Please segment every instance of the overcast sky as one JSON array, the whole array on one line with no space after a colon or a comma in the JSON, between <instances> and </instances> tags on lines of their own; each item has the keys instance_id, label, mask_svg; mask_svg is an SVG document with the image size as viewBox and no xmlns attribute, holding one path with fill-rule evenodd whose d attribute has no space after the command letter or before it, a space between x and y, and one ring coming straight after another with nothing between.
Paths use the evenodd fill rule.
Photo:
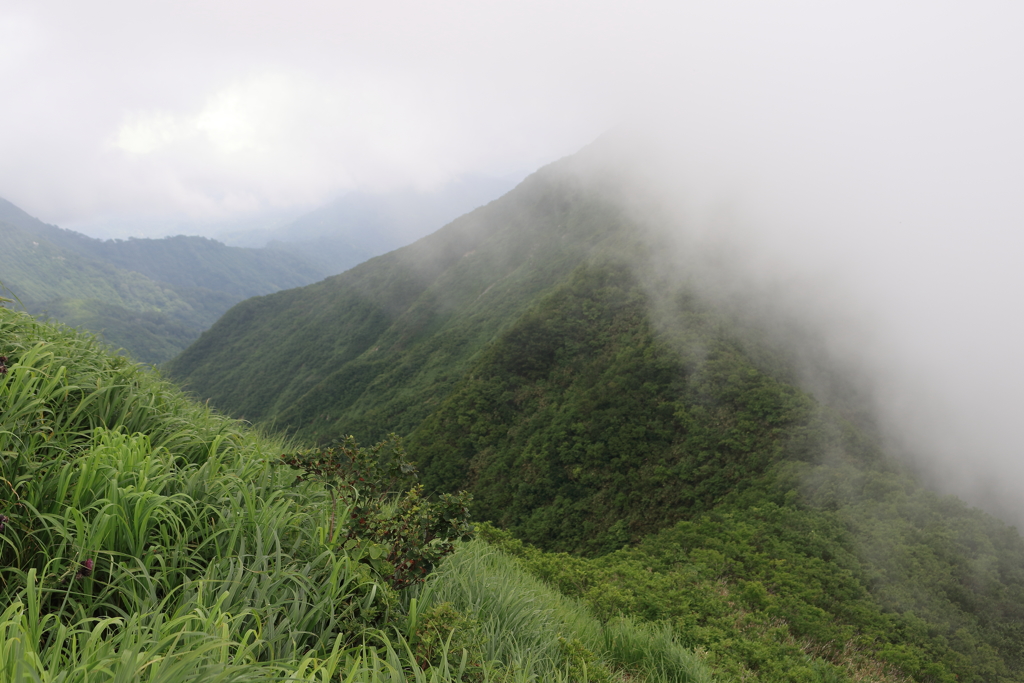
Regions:
<instances>
[{"instance_id":1,"label":"overcast sky","mask_svg":"<svg viewBox=\"0 0 1024 683\"><path fill-rule=\"evenodd\" d=\"M314 206L345 190L431 189L465 173L521 174L574 151L615 126L639 126L676 158L667 186L687 204L692 226L738 225L752 265L808 284L807 291L836 292L837 317L862 315L872 338L855 344L888 382L879 386L892 412L919 426L954 485L983 480L1010 499L1024 488L1024 440L1021 431L1024 331L1024 8L1018 0L959 2L828 1L584 2L265 2L261 1L71 2L0 0L0 195L46 221L72 227L117 218L183 216L196 220L223 220L253 212Z\"/></svg>"},{"instance_id":2,"label":"overcast sky","mask_svg":"<svg viewBox=\"0 0 1024 683\"><path fill-rule=\"evenodd\" d=\"M316 204L345 189L431 188L467 171L499 175L527 171L577 149L611 126L656 111L672 111L692 127L683 133L736 147L751 140L801 138L799 146L854 148L880 135L893 147L889 158L876 161L915 168L903 154L929 149L917 163L927 171L937 162L979 161L979 146L1000 144L1020 150L1024 57L1020 3L766 2L392 2L93 2L1 1L0 13L0 194L43 219L65 225L109 215L164 212L216 217L254 209ZM975 177L1006 181L1004 170L980 166ZM764 166L763 157L742 160Z\"/></svg>"}]
</instances>

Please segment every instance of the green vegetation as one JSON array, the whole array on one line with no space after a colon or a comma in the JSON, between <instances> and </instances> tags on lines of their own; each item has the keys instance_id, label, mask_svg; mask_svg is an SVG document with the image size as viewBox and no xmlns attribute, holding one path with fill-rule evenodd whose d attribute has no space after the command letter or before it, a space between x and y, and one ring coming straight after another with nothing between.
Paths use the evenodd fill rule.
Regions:
<instances>
[{"instance_id":1,"label":"green vegetation","mask_svg":"<svg viewBox=\"0 0 1024 683\"><path fill-rule=\"evenodd\" d=\"M668 634L626 621L606 627L577 602L562 597L479 543L468 544L423 581L395 581L396 569L385 560L395 545L408 552L416 530L400 529L398 534L352 533L364 525L341 511L368 513L380 529L417 491L397 442L364 451L348 441L332 451L296 451L280 439L267 437L195 403L145 369L108 352L91 337L0 308L0 654L0 681L332 681L585 681L594 680L707 681L709 676L698 658ZM430 510L419 504L417 520L435 525L434 538L449 550L454 547ZM465 530L464 509L437 509L458 536ZM654 647L660 654L655 666L645 668L644 652ZM661 638L651 646L648 632Z\"/></svg>"},{"instance_id":2,"label":"green vegetation","mask_svg":"<svg viewBox=\"0 0 1024 683\"><path fill-rule=\"evenodd\" d=\"M771 302L736 300L690 273L672 272L660 258L657 243L616 206L599 173L581 173L582 156L543 169L511 193L416 243L310 287L242 302L169 365L171 375L218 408L311 443L331 443L349 433L367 443L394 432L404 437L429 495L469 490L473 515L495 523L486 539L528 572L570 601L580 600L595 622L561 645L531 645L536 652L597 653L609 671L630 670L625 656L614 655L618 624L649 642L674 643L635 661L684 661L667 653L678 645L703 651L718 681L1023 681L1024 666L1024 545L1017 531L962 503L927 491L886 452L854 386L820 363L812 344L792 345L799 335L757 324L771 315ZM460 624L467 653L486 622L466 603L446 597L457 615L438 608L431 620ZM811 374L828 393L813 394L798 380ZM435 639L422 646L435 655L450 651Z\"/></svg>"},{"instance_id":3,"label":"green vegetation","mask_svg":"<svg viewBox=\"0 0 1024 683\"><path fill-rule=\"evenodd\" d=\"M584 680L583 668L588 668L586 679L592 681L616 680L624 674L631 679L658 681L710 681L709 673L700 659L663 625L638 623L626 617L599 619L581 602L558 592L549 584L525 573L515 560L479 541L473 541L451 557L419 594L428 598L428 611L436 621L444 621L442 605L452 608L465 625L459 638L475 642L483 660L503 661L514 672L534 671L545 678L552 677L568 667L568 680ZM431 629L422 629L424 634L418 644L423 649L436 648L437 637L424 644Z\"/></svg>"},{"instance_id":4,"label":"green vegetation","mask_svg":"<svg viewBox=\"0 0 1024 683\"><path fill-rule=\"evenodd\" d=\"M458 389L409 437L410 447L419 454L428 488L468 487L476 495L475 511L544 548L603 556L594 560L527 549L506 535L498 537L530 570L568 595L584 599L602 619L625 615L652 623L670 623L687 645L705 650L720 680L802 681L859 679L941 681L1023 680L1024 666L1020 628L1024 614L1024 545L1018 535L987 515L927 492L889 460L867 433L761 368L778 366L784 358L765 353L756 365L734 329L695 301L685 298L656 335L644 315L650 304L624 268L585 266L485 350Z\"/></svg>"},{"instance_id":5,"label":"green vegetation","mask_svg":"<svg viewBox=\"0 0 1024 683\"><path fill-rule=\"evenodd\" d=\"M535 175L508 195L457 220L419 242L371 260L344 273L304 288L247 300L234 307L191 347L167 365L167 373L197 395L235 416L266 423L309 440L328 441L353 433L361 442L377 441L392 431L407 435L428 415L466 373L475 355L533 304L534 300L561 282L591 253L622 248L621 216L604 203L564 201L573 184Z\"/></svg>"},{"instance_id":6,"label":"green vegetation","mask_svg":"<svg viewBox=\"0 0 1024 683\"><path fill-rule=\"evenodd\" d=\"M209 238L179 235L158 239L130 238L126 240L90 240L83 251L118 268L145 273L152 280L168 284L176 290L197 288L231 295L233 304L241 299L308 284L323 277L324 271L291 254L258 249L231 247Z\"/></svg>"},{"instance_id":7,"label":"green vegetation","mask_svg":"<svg viewBox=\"0 0 1024 683\"><path fill-rule=\"evenodd\" d=\"M115 348L122 348L141 361L158 363L168 360L192 342L226 310L243 299L319 280L320 272L297 257L254 249L233 248L205 238L180 236L162 239L99 240L40 222L0 198L0 281L32 314L40 314L96 332Z\"/></svg>"},{"instance_id":8,"label":"green vegetation","mask_svg":"<svg viewBox=\"0 0 1024 683\"><path fill-rule=\"evenodd\" d=\"M723 497L762 483L760 478L782 447L786 427L806 419L813 404L806 395L756 369L735 340L729 339L696 303L678 312L686 338L673 347L656 334L647 316L649 301L629 271L621 266L581 266L571 277L507 330L478 359L459 386L411 435L428 488L468 487L474 492L478 514L543 547L601 554L638 540L673 521L716 506Z\"/></svg>"},{"instance_id":9,"label":"green vegetation","mask_svg":"<svg viewBox=\"0 0 1024 683\"><path fill-rule=\"evenodd\" d=\"M765 503L758 507L725 506L647 537L638 544L595 559L540 551L498 531L490 530L483 536L522 561L524 567L565 594L582 599L600 619L625 614L653 623L669 623L685 645L705 651L718 680L802 681L829 680L1021 681L1020 640L1024 547L1015 533L983 514L916 488L904 476L896 479L912 491L887 496L892 508L865 503L838 511Z\"/></svg>"},{"instance_id":10,"label":"green vegetation","mask_svg":"<svg viewBox=\"0 0 1024 683\"><path fill-rule=\"evenodd\" d=\"M369 449L360 448L352 437L336 447L304 451L286 456L283 461L303 474L296 481L314 480L325 486L331 495L331 516L326 536L368 556L371 565L395 588L402 589L418 583L455 549L455 543L472 537L472 526L468 520L469 495L442 494L437 502L424 499L421 485L416 483L415 468L408 460L399 438L393 436Z\"/></svg>"},{"instance_id":11,"label":"green vegetation","mask_svg":"<svg viewBox=\"0 0 1024 683\"><path fill-rule=\"evenodd\" d=\"M129 350L132 356L142 361L157 362L161 359L170 358L197 338L199 332L189 321L189 316L172 316L160 310L134 310L129 307L94 298L90 299L56 299L30 308L43 311L43 315L62 322L72 327L79 327L99 333L114 347Z\"/></svg>"}]
</instances>

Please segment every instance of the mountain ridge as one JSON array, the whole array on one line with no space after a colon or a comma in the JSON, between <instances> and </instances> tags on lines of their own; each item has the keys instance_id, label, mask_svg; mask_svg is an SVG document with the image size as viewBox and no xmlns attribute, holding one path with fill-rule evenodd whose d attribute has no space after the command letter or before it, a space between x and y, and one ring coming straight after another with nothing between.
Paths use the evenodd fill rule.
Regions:
<instances>
[{"instance_id":1,"label":"mountain ridge","mask_svg":"<svg viewBox=\"0 0 1024 683\"><path fill-rule=\"evenodd\" d=\"M671 625L688 645L706 651L722 681L1024 681L1024 543L1015 530L957 500L932 493L887 449L856 379L845 377L801 327L782 331L759 327L765 320L787 327L786 305L773 290L745 293L738 273L723 272L706 282L697 251L678 258L664 232L637 219L634 197L621 203L615 169L603 164L600 145L540 170L508 194L419 241L319 284L240 303L168 366L168 373L214 407L309 443L329 444L349 433L368 443L392 431L402 435L430 494L468 488L474 514L503 528L490 537L534 573L611 620L623 615Z\"/></svg>"},{"instance_id":2,"label":"mountain ridge","mask_svg":"<svg viewBox=\"0 0 1024 683\"><path fill-rule=\"evenodd\" d=\"M6 200L0 200L0 238L5 246L0 261L3 285L34 314L43 314L103 335L110 344L123 348L143 362L159 363L177 354L232 305L245 298L315 281L321 274L297 256L226 246L208 238L179 236L161 239L100 240L39 221Z\"/></svg>"},{"instance_id":3,"label":"mountain ridge","mask_svg":"<svg viewBox=\"0 0 1024 683\"><path fill-rule=\"evenodd\" d=\"M374 259L304 290L311 301L298 305L303 293L283 293L242 304L216 327L229 335L219 344L200 338L195 345L168 365L168 372L217 405L221 397L205 390L204 372L187 373L183 370L205 353L240 359L234 376L224 386L245 386L239 378L254 368L248 348L270 330L255 331L238 336L230 332L238 321L252 318L254 310L280 312L277 338L289 338L297 343L310 338L320 341L304 345L303 358L277 351L270 354L278 360L273 367L263 367L258 384L274 388L275 400L280 406L302 400L300 393L329 391L330 380L319 376L320 368L303 375L303 362L310 353L318 362L333 358L355 363L352 372L366 372L358 367L387 365L380 356L398 352L436 328L443 328L449 345L478 350L519 306L517 302L548 286L554 277L565 274L591 246L587 241L600 241L589 228L555 235L560 223L567 223L566 216L545 217L547 210L561 201L560 191L551 191L542 175L529 178L513 191L528 198L525 202L509 201L506 196L477 209L411 245ZM465 330L445 327L457 306L469 307L474 320ZM239 394L245 419L268 419L270 408L257 406ZM458 350L447 351L443 347L422 350L428 356L435 355L435 364L455 359ZM356 329L331 323L346 314L366 322ZM298 429L296 410L283 417L290 429ZM506 228L494 234L486 233L492 219L500 222ZM539 273L530 270L530 260L544 261ZM321 403L321 399L310 397L309 402ZM370 333L379 343L369 343ZM361 343L350 344L360 334ZM586 223L577 217L577 228Z\"/></svg>"}]
</instances>

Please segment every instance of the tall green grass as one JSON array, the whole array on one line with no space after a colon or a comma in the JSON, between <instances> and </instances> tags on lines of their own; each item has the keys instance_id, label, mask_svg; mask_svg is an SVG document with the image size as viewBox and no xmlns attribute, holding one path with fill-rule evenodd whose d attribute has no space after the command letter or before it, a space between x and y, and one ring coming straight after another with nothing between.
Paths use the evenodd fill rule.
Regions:
<instances>
[{"instance_id":1,"label":"tall green grass","mask_svg":"<svg viewBox=\"0 0 1024 683\"><path fill-rule=\"evenodd\" d=\"M6 605L6 629L29 627L18 666L35 660L37 673L95 670L127 671L126 653L134 650L136 660L178 661L173 670L220 668L222 678L261 663L287 668L317 653L328 654L336 644L354 645L362 631L388 622L395 597L361 562L323 544L323 492L287 486L293 475L277 464L283 443L260 436L193 403L148 372L104 352L94 340L5 311L0 314L0 353L8 358L7 371L0 380L0 485L3 489L0 511L7 518L0 539L0 574ZM104 651L116 653L120 664L96 665ZM143 680L165 680L153 673L171 665L152 666ZM13 681L22 675L7 667Z\"/></svg>"},{"instance_id":2,"label":"tall green grass","mask_svg":"<svg viewBox=\"0 0 1024 683\"><path fill-rule=\"evenodd\" d=\"M708 669L694 653L678 643L668 625L637 623L624 616L603 624L580 602L566 597L550 586L522 571L516 561L481 541L473 541L462 546L419 591L410 592L406 599L417 599L416 609L424 611L446 602L466 616L477 630L484 659L504 663L508 670L542 680L561 678L576 680L588 666L593 680L608 677L645 680L651 683L703 683L711 680Z\"/></svg>"},{"instance_id":3,"label":"tall green grass","mask_svg":"<svg viewBox=\"0 0 1024 683\"><path fill-rule=\"evenodd\" d=\"M517 570L513 561L479 543L468 544L447 561L427 585L399 594L358 557L331 543L327 533L332 510L329 496L319 484L302 483L280 461L289 444L266 436L191 401L152 372L106 352L92 338L0 308L0 355L7 357L0 386L0 681L103 682L255 681L259 680L372 682L597 681L614 678L678 681L707 681L699 662L658 630L625 622L601 625L582 608ZM433 638L444 645L425 655L423 644ZM447 605L459 619L435 619Z\"/></svg>"}]
</instances>

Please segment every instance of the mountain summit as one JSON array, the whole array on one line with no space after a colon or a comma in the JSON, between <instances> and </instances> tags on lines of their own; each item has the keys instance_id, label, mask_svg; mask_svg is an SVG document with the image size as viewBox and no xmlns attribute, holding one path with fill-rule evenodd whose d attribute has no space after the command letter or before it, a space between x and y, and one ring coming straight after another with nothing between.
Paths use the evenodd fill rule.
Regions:
<instances>
[{"instance_id":1,"label":"mountain summit","mask_svg":"<svg viewBox=\"0 0 1024 683\"><path fill-rule=\"evenodd\" d=\"M170 374L225 411L319 439L353 431L353 416L362 415L358 435L371 439L393 429L409 432L456 383L478 352L543 296L567 278L582 262L618 236L619 224L606 205L593 205L571 200L581 190L556 167L532 176L507 195L465 215L428 237L307 288L248 300L235 308L169 366ZM367 415L382 411L390 417L380 422Z\"/></svg>"},{"instance_id":2,"label":"mountain summit","mask_svg":"<svg viewBox=\"0 0 1024 683\"><path fill-rule=\"evenodd\" d=\"M929 492L887 450L852 382L817 359L802 330L788 331L785 317L772 315L770 297L744 291L694 253L677 258L666 233L637 218L637 197L624 198L621 177L600 144L534 173L511 192L419 241L311 286L247 300L237 305L168 366L170 375L213 406L309 442L331 443L350 433L367 443L394 431L403 436L428 492L470 490L475 514L505 530L489 530L489 538L541 578L610 619L622 614L670 625L689 646L702 648L721 680L1024 681L1024 544L1015 530L959 501Z\"/></svg>"}]
</instances>

